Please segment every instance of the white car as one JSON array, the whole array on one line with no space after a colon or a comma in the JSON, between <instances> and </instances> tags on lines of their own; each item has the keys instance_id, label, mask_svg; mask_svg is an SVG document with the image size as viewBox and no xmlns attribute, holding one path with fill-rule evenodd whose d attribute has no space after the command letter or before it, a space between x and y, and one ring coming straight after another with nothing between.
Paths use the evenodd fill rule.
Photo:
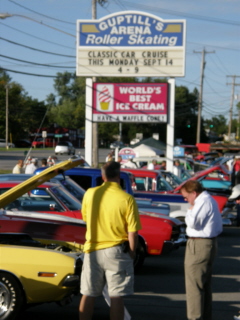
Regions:
<instances>
[{"instance_id":1,"label":"white car","mask_svg":"<svg viewBox=\"0 0 240 320\"><path fill-rule=\"evenodd\" d=\"M75 154L75 149L71 142L65 141L61 142L60 142L56 145L55 150L55 155L60 154L76 155Z\"/></svg>"},{"instance_id":2,"label":"white car","mask_svg":"<svg viewBox=\"0 0 240 320\"><path fill-rule=\"evenodd\" d=\"M125 147L125 144L121 141L116 141L110 144L110 146L111 149L119 148L120 149Z\"/></svg>"},{"instance_id":3,"label":"white car","mask_svg":"<svg viewBox=\"0 0 240 320\"><path fill-rule=\"evenodd\" d=\"M6 147L6 140L4 139L0 139L0 147L2 148ZM8 141L8 147L13 148L15 148L15 145L12 143Z\"/></svg>"}]
</instances>

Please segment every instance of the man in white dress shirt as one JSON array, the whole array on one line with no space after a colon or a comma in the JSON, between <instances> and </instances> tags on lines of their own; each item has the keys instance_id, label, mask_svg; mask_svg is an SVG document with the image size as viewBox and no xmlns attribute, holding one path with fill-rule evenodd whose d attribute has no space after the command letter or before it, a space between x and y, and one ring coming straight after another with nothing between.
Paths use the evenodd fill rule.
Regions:
<instances>
[{"instance_id":1,"label":"man in white dress shirt","mask_svg":"<svg viewBox=\"0 0 240 320\"><path fill-rule=\"evenodd\" d=\"M217 202L205 190L204 192L202 186L198 181L190 180L181 187L181 192L185 200L189 202L190 206L187 212L185 220L187 226L186 231L188 238L186 249L184 265L185 267L185 279L187 306L187 314L188 320L212 320L212 296L211 283L213 262L217 251L217 237L222 231L222 221Z\"/></svg>"},{"instance_id":2,"label":"man in white dress shirt","mask_svg":"<svg viewBox=\"0 0 240 320\"><path fill-rule=\"evenodd\" d=\"M26 166L25 173L26 174L33 174L38 167L38 159L36 158L34 158L32 159L30 164Z\"/></svg>"}]
</instances>

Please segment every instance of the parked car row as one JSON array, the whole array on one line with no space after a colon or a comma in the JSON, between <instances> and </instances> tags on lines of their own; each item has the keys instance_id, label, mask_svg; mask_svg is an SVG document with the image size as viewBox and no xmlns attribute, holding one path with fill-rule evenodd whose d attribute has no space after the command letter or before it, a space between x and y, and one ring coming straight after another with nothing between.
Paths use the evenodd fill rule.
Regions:
<instances>
[{"instance_id":1,"label":"parked car row","mask_svg":"<svg viewBox=\"0 0 240 320\"><path fill-rule=\"evenodd\" d=\"M0 268L0 295L3 302L0 306L0 319L11 319L28 305L54 301L61 303L68 301L71 295L79 293L79 277L81 270L81 257L83 245L85 240L86 224L82 221L81 208L81 202L86 189L102 184L101 169L76 167L81 163L82 159L75 159L56 164L53 168L38 168L35 175L16 175L10 174L0 175L0 202L2 210L0 217L0 251L1 255ZM179 192L178 180L170 173L166 171L135 169L127 170L121 171L121 184L124 190L135 196L139 209L142 228L139 232L139 243L136 258L134 262L136 270L141 267L147 255L160 255L174 251L186 242L184 231L184 215L188 205ZM228 195L224 194L229 188L228 171L220 165L194 175L190 179L201 181L217 201L222 214L226 208ZM217 188L214 182L222 185ZM224 193L219 192L225 187ZM61 171L66 171L63 176Z\"/></svg>"}]
</instances>

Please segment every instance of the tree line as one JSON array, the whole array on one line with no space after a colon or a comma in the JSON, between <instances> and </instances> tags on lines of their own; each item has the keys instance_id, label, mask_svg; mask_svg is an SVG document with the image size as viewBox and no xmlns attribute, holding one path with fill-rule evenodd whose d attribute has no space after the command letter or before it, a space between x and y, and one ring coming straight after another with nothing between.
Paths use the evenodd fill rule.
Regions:
<instances>
[{"instance_id":1,"label":"tree line","mask_svg":"<svg viewBox=\"0 0 240 320\"><path fill-rule=\"evenodd\" d=\"M45 101L39 101L29 96L21 85L21 84L14 82L11 78L4 70L0 69L0 126L1 138L5 138L6 122L6 86L8 86L9 132L13 142L19 139L28 138L30 134L36 131L42 123L43 128L56 124L61 127L84 130L85 124L85 77L78 77L73 73L65 72L57 74L54 80L53 93L49 94ZM175 139L181 138L184 144L196 144L198 100L199 93L196 87L191 93L186 86L176 86L175 95ZM159 134L159 139L166 142L166 124L160 123L122 123L122 138L123 142L128 143L132 139L136 137L136 133L142 133L144 138L150 137L155 133ZM217 138L228 131L227 124L227 120L222 114L211 119L202 119L201 132L201 142L209 142L208 131L213 132ZM115 139L113 137L119 134L119 123L98 123L98 130L99 141L107 144ZM96 82L119 83L137 83L141 82L152 83L167 82L167 79L149 78L141 79L132 77L124 78L98 77ZM234 119L232 123L232 130L237 131L238 121Z\"/></svg>"}]
</instances>

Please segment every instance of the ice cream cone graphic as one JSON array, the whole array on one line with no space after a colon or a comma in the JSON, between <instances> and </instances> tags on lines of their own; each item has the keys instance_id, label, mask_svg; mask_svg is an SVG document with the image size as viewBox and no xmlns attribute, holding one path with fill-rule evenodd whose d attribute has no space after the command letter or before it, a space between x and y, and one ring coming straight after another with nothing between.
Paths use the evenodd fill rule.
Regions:
<instances>
[{"instance_id":1,"label":"ice cream cone graphic","mask_svg":"<svg viewBox=\"0 0 240 320\"><path fill-rule=\"evenodd\" d=\"M101 110L106 111L109 109L110 100L111 98L110 93L107 87L105 85L100 92L99 95L99 101Z\"/></svg>"}]
</instances>

